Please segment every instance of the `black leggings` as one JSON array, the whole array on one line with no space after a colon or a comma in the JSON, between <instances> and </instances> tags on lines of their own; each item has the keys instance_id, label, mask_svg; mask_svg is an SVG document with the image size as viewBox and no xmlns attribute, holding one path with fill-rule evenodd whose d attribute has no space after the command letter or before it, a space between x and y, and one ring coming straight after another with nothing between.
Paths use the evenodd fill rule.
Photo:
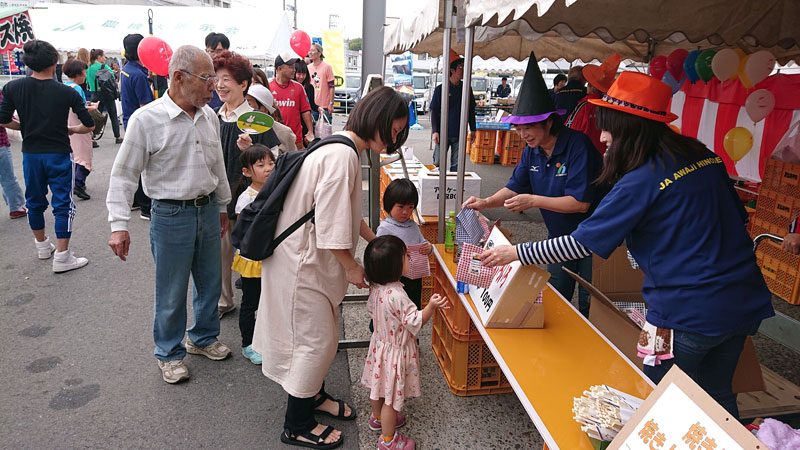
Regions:
<instances>
[{"instance_id":1,"label":"black leggings","mask_svg":"<svg viewBox=\"0 0 800 450\"><path fill-rule=\"evenodd\" d=\"M295 397L289 394L288 399L284 425L285 431L293 435L297 435L308 432L318 425L314 417L314 407L315 395L307 398L301 398ZM320 395L325 396L324 381L319 393Z\"/></svg>"},{"instance_id":2,"label":"black leggings","mask_svg":"<svg viewBox=\"0 0 800 450\"><path fill-rule=\"evenodd\" d=\"M105 110L108 114L108 118L111 123L113 133L116 139L120 137L120 128L119 119L117 113L116 104L114 100L100 99L99 94L98 96L96 91L93 96L96 100L100 102L100 111Z\"/></svg>"},{"instance_id":3,"label":"black leggings","mask_svg":"<svg viewBox=\"0 0 800 450\"><path fill-rule=\"evenodd\" d=\"M241 307L239 315L239 326L242 338L242 347L246 347L252 344L253 337L256 318L255 316L259 305L261 286L261 278L250 278L242 277L242 294Z\"/></svg>"}]
</instances>

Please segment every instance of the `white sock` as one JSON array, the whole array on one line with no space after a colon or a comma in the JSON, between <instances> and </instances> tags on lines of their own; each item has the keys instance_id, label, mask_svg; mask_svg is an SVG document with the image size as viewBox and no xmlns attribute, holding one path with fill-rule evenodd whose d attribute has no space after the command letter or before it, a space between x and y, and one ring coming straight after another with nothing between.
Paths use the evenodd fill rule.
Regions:
<instances>
[{"instance_id":1,"label":"white sock","mask_svg":"<svg viewBox=\"0 0 800 450\"><path fill-rule=\"evenodd\" d=\"M61 261L67 260L69 257L70 253L69 249L62 252L56 251L54 254L55 259Z\"/></svg>"},{"instance_id":2,"label":"white sock","mask_svg":"<svg viewBox=\"0 0 800 450\"><path fill-rule=\"evenodd\" d=\"M41 241L41 242L35 239L35 242L37 246L42 247L47 247L45 246L49 245L49 237L45 237L45 240Z\"/></svg>"}]
</instances>

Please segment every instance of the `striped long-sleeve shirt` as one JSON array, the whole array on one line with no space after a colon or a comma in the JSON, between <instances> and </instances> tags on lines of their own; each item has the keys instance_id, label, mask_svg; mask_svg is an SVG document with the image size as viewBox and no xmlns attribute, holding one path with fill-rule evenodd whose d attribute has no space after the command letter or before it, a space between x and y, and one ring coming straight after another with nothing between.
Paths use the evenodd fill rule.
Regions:
<instances>
[{"instance_id":1,"label":"striped long-sleeve shirt","mask_svg":"<svg viewBox=\"0 0 800 450\"><path fill-rule=\"evenodd\" d=\"M792 221L791 222L789 228L789 233L796 233L800 232L800 226L799 228L800 222L800 216L798 216Z\"/></svg>"}]
</instances>

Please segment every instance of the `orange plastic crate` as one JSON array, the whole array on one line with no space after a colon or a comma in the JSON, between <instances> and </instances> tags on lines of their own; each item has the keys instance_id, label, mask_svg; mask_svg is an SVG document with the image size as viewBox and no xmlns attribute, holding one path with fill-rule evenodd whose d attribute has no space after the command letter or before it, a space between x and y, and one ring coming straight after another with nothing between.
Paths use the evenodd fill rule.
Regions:
<instances>
[{"instance_id":1,"label":"orange plastic crate","mask_svg":"<svg viewBox=\"0 0 800 450\"><path fill-rule=\"evenodd\" d=\"M501 165L506 166L516 166L519 162L521 157L522 149L520 148L511 148L505 147L501 149L500 157L500 161Z\"/></svg>"},{"instance_id":2,"label":"orange plastic crate","mask_svg":"<svg viewBox=\"0 0 800 450\"><path fill-rule=\"evenodd\" d=\"M494 149L496 144L497 138L497 130L489 130L479 129L474 132L475 138L473 145L474 147L485 148L489 148ZM474 133L470 133L468 137L471 143L471 135Z\"/></svg>"},{"instance_id":3,"label":"orange plastic crate","mask_svg":"<svg viewBox=\"0 0 800 450\"><path fill-rule=\"evenodd\" d=\"M770 158L769 157L766 164L762 180L760 194L765 190L779 194L786 195L796 198L800 198L800 165L786 163Z\"/></svg>"},{"instance_id":4,"label":"orange plastic crate","mask_svg":"<svg viewBox=\"0 0 800 450\"><path fill-rule=\"evenodd\" d=\"M443 318L447 321L450 332L458 340L471 342L478 341L482 342L482 338L473 323L465 308L459 299L458 295L441 268L442 267L438 267L434 273L433 287L434 293L447 297L450 307L448 310L442 310ZM452 254L445 253L442 257L450 257Z\"/></svg>"},{"instance_id":5,"label":"orange plastic crate","mask_svg":"<svg viewBox=\"0 0 800 450\"><path fill-rule=\"evenodd\" d=\"M455 338L449 328L441 310L434 313L432 344L434 354L450 390L457 396L471 396L509 393L513 390L495 359L483 341L462 341Z\"/></svg>"},{"instance_id":6,"label":"orange plastic crate","mask_svg":"<svg viewBox=\"0 0 800 450\"><path fill-rule=\"evenodd\" d=\"M470 159L472 163L479 164L494 164L494 147L489 148L479 147L474 145L470 147Z\"/></svg>"},{"instance_id":7,"label":"orange plastic crate","mask_svg":"<svg viewBox=\"0 0 800 450\"><path fill-rule=\"evenodd\" d=\"M514 130L504 130L503 132L501 148L519 148L520 150L524 148L526 144L524 140L520 137L519 133Z\"/></svg>"}]
</instances>

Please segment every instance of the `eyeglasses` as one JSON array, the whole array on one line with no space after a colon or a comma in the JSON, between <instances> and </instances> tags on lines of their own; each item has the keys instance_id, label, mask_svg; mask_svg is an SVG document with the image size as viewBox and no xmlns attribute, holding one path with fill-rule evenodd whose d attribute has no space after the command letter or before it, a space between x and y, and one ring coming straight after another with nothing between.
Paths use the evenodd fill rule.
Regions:
<instances>
[{"instance_id":1,"label":"eyeglasses","mask_svg":"<svg viewBox=\"0 0 800 450\"><path fill-rule=\"evenodd\" d=\"M183 72L189 75L193 76L202 80L206 83L209 84L216 84L218 80L218 77L213 75L209 75L203 76L195 74L187 70L180 69L182 73Z\"/></svg>"}]
</instances>

